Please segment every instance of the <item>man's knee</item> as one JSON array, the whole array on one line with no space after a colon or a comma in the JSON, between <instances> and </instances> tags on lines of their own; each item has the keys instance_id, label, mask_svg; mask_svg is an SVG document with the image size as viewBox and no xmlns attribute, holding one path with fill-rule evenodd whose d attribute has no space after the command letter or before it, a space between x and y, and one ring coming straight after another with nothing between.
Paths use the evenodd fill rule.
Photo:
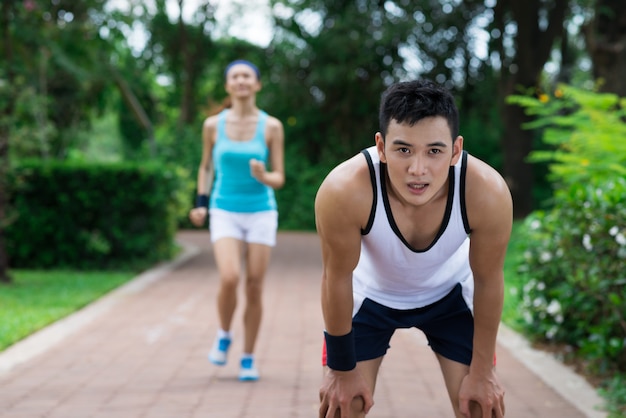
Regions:
<instances>
[{"instance_id":1,"label":"man's knee","mask_svg":"<svg viewBox=\"0 0 626 418\"><path fill-rule=\"evenodd\" d=\"M364 401L362 397L358 396L352 400L351 407L351 412L352 416L357 417L363 417L365 416L364 409Z\"/></svg>"},{"instance_id":2,"label":"man's knee","mask_svg":"<svg viewBox=\"0 0 626 418\"><path fill-rule=\"evenodd\" d=\"M350 414L350 418L365 418L364 407L364 401L362 397L358 396L352 400ZM341 418L341 412L337 411L334 418Z\"/></svg>"}]
</instances>

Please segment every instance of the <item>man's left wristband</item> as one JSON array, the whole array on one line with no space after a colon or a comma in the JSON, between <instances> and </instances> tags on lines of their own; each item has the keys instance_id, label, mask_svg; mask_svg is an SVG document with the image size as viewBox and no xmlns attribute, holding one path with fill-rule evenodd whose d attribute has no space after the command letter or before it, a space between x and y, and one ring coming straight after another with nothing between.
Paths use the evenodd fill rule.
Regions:
<instances>
[{"instance_id":1,"label":"man's left wristband","mask_svg":"<svg viewBox=\"0 0 626 418\"><path fill-rule=\"evenodd\" d=\"M196 208L201 207L208 207L209 200L208 199L208 195L206 194L200 194L202 195L197 195L196 200L196 204L195 206Z\"/></svg>"},{"instance_id":2,"label":"man's left wristband","mask_svg":"<svg viewBox=\"0 0 626 418\"><path fill-rule=\"evenodd\" d=\"M341 336L333 336L324 331L327 357L326 365L331 369L339 371L350 371L356 367L356 354L353 330L351 330L348 334Z\"/></svg>"}]
</instances>

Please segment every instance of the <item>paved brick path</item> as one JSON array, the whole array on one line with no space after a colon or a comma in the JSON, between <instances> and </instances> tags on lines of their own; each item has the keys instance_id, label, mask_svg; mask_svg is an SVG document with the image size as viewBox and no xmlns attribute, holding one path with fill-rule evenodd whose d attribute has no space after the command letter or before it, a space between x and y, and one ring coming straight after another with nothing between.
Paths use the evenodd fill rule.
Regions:
<instances>
[{"instance_id":1,"label":"paved brick path","mask_svg":"<svg viewBox=\"0 0 626 418\"><path fill-rule=\"evenodd\" d=\"M317 417L317 392L321 377L319 362L322 324L319 303L320 256L316 236L305 233L280 233L267 277L264 316L256 353L262 378L258 383L243 383L236 380L238 357L241 351L241 310L237 311L234 343L229 364L222 368L214 367L205 359L217 325L215 302L218 280L206 231L185 231L178 236L188 245L186 254L175 264L163 266L145 274L73 316L50 327L0 354L0 417L21 418L45 417L54 418L162 418L211 417L224 418ZM368 418L450 418L451 410L436 361L420 332L401 331L393 337L391 349L383 364L375 397L375 405ZM507 417L565 418L600 417L604 415L584 412L587 406L576 407L550 385L531 370L539 361L524 362L510 352L528 350L523 344L507 339L508 347L501 344L498 349L499 376L507 389ZM559 382L558 371L543 368L548 373ZM569 377L563 377L562 385L569 385Z\"/></svg>"}]
</instances>

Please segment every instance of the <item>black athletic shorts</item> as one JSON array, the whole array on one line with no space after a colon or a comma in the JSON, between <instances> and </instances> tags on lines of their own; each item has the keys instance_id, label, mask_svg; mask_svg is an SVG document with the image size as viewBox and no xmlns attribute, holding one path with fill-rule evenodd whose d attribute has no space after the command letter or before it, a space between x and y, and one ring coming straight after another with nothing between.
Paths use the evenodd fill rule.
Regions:
<instances>
[{"instance_id":1,"label":"black athletic shorts","mask_svg":"<svg viewBox=\"0 0 626 418\"><path fill-rule=\"evenodd\" d=\"M396 329L416 327L424 332L433 351L448 359L469 365L472 357L474 322L472 313L462 295L462 284L457 284L447 295L440 300L425 307L406 310L392 309L366 298L357 313L353 318L353 328L355 340L357 362L377 358L386 354L392 336Z\"/></svg>"}]
</instances>

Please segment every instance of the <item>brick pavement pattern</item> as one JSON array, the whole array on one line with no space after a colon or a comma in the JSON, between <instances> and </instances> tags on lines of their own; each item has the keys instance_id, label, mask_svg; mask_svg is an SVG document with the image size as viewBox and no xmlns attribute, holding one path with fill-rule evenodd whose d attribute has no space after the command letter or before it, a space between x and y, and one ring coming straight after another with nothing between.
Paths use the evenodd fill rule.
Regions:
<instances>
[{"instance_id":1,"label":"brick pavement pattern","mask_svg":"<svg viewBox=\"0 0 626 418\"><path fill-rule=\"evenodd\" d=\"M261 377L257 383L237 381L238 362L242 347L241 305L237 311L234 324L235 337L226 367L215 367L206 360L217 326L215 301L218 279L207 231L185 231L179 234L180 241L193 246L199 251L163 276L136 292L127 292L102 314L38 355L0 374L0 418L166 418L209 417L224 418L317 417L318 391L322 374L320 359L323 327L319 297L321 259L317 237L310 233L280 233L266 279L265 308L256 354ZM451 409L436 360L419 331L402 330L394 335L389 352L382 366L375 396L375 405L367 418L451 418ZM506 388L507 417L558 418L582 418L586 416L520 363L506 348L498 347L499 376Z\"/></svg>"}]
</instances>

